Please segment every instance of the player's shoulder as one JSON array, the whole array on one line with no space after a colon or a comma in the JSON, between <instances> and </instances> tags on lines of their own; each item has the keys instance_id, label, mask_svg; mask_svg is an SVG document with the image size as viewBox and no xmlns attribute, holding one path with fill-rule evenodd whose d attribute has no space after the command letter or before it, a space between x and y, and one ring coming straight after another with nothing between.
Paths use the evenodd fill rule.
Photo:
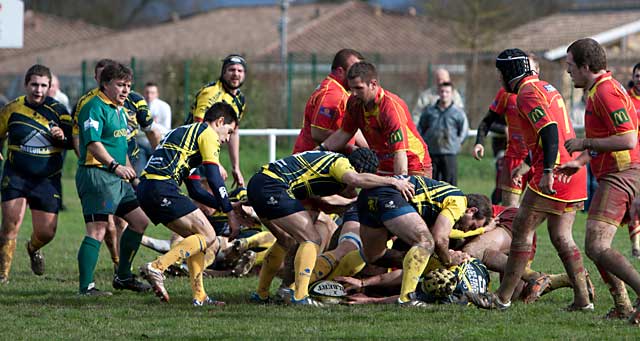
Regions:
<instances>
[{"instance_id":1,"label":"player's shoulder","mask_svg":"<svg viewBox=\"0 0 640 341\"><path fill-rule=\"evenodd\" d=\"M68 112L65 106L54 98L47 96L43 104L46 106L50 108L58 114L60 115L64 114L68 114Z\"/></svg>"},{"instance_id":2,"label":"player's shoulder","mask_svg":"<svg viewBox=\"0 0 640 341\"><path fill-rule=\"evenodd\" d=\"M145 101L145 105L146 103L146 101L143 96L137 92L131 90L128 96L128 99L135 103L142 101Z\"/></svg>"},{"instance_id":3,"label":"player's shoulder","mask_svg":"<svg viewBox=\"0 0 640 341\"><path fill-rule=\"evenodd\" d=\"M25 106L25 96L20 96L5 104L5 106L1 108L2 113L15 111Z\"/></svg>"}]
</instances>

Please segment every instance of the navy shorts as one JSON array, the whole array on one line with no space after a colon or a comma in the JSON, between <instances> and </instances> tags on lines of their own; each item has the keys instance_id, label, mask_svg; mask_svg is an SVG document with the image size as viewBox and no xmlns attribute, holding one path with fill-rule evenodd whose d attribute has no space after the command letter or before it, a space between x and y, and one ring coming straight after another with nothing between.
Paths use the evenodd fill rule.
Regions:
<instances>
[{"instance_id":1,"label":"navy shorts","mask_svg":"<svg viewBox=\"0 0 640 341\"><path fill-rule=\"evenodd\" d=\"M47 178L37 177L21 174L10 167L6 163L2 179L1 194L1 200L4 202L19 198L26 198L27 202L32 210L38 210L51 213L58 213L61 205L61 176L60 174Z\"/></svg>"},{"instance_id":2,"label":"navy shorts","mask_svg":"<svg viewBox=\"0 0 640 341\"><path fill-rule=\"evenodd\" d=\"M358 197L357 202L358 217L361 224L374 228L383 228L385 221L416 211L403 197L401 193L392 187L378 187L376 188L361 191Z\"/></svg>"},{"instance_id":3,"label":"navy shorts","mask_svg":"<svg viewBox=\"0 0 640 341\"><path fill-rule=\"evenodd\" d=\"M136 193L140 206L149 218L155 225L160 224L167 224L196 210L197 208L190 198L183 194L178 186L173 181L159 180L153 180L142 178L137 188Z\"/></svg>"},{"instance_id":4,"label":"navy shorts","mask_svg":"<svg viewBox=\"0 0 640 341\"><path fill-rule=\"evenodd\" d=\"M257 173L251 178L247 187L247 193L249 202L259 217L271 220L287 216L302 211L306 211L301 202L294 197L289 191L289 186L285 183L261 173Z\"/></svg>"}]
</instances>

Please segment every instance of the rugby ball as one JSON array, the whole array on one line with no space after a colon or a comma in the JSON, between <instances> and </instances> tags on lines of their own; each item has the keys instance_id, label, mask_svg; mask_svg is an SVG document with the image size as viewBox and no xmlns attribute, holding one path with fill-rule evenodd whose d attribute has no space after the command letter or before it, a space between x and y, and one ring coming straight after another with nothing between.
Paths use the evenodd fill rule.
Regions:
<instances>
[{"instance_id":1,"label":"rugby ball","mask_svg":"<svg viewBox=\"0 0 640 341\"><path fill-rule=\"evenodd\" d=\"M334 281L323 280L313 283L309 288L309 293L313 298L318 300L326 304L339 304L344 297L346 296L346 292L344 286Z\"/></svg>"}]
</instances>

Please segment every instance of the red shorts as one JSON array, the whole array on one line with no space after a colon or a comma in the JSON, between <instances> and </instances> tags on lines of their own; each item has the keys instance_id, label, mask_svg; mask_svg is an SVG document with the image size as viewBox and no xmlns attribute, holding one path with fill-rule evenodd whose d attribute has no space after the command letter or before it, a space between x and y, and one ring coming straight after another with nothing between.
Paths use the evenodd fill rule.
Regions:
<instances>
[{"instance_id":1,"label":"red shorts","mask_svg":"<svg viewBox=\"0 0 640 341\"><path fill-rule=\"evenodd\" d=\"M588 219L600 221L616 226L628 221L628 211L633 200L640 191L640 169L629 169L619 172L605 174L598 179L598 187L592 199L588 213Z\"/></svg>"},{"instance_id":2,"label":"red shorts","mask_svg":"<svg viewBox=\"0 0 640 341\"><path fill-rule=\"evenodd\" d=\"M572 202L553 200L538 194L531 189L527 189L524 194L521 204L521 206L525 206L534 211L543 212L555 215L561 215L565 213L577 211L583 209L584 205L584 201Z\"/></svg>"},{"instance_id":3,"label":"red shorts","mask_svg":"<svg viewBox=\"0 0 640 341\"><path fill-rule=\"evenodd\" d=\"M523 162L523 160L514 158L513 157L505 156L503 159L503 164L498 181L498 186L501 190L517 194L519 195L522 194L524 184L527 182L523 180L520 185L514 184L511 178L511 174L514 169Z\"/></svg>"}]
</instances>

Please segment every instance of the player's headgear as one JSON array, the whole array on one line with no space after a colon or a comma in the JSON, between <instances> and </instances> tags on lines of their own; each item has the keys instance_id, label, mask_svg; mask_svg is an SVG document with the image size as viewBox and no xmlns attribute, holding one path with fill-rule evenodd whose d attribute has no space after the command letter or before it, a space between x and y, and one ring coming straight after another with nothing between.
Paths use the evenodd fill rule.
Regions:
<instances>
[{"instance_id":1,"label":"player's headgear","mask_svg":"<svg viewBox=\"0 0 640 341\"><path fill-rule=\"evenodd\" d=\"M496 67L501 73L504 81L505 89L509 92L513 92L510 83L513 80L531 73L531 69L528 56L525 52L516 48L514 49L508 49L501 52L496 59Z\"/></svg>"},{"instance_id":2,"label":"player's headgear","mask_svg":"<svg viewBox=\"0 0 640 341\"><path fill-rule=\"evenodd\" d=\"M227 67L238 64L242 65L246 74L247 68L247 64L245 58L240 55L236 54L232 54L225 57L222 61L222 65L221 69L220 80L224 82L226 86L230 86L229 85L226 81L225 82L223 76ZM242 81L238 87L242 86Z\"/></svg>"},{"instance_id":3,"label":"player's headgear","mask_svg":"<svg viewBox=\"0 0 640 341\"><path fill-rule=\"evenodd\" d=\"M358 148L349 155L348 158L350 163L358 173L376 173L379 165L379 161L377 156L371 149L365 148Z\"/></svg>"},{"instance_id":4,"label":"player's headgear","mask_svg":"<svg viewBox=\"0 0 640 341\"><path fill-rule=\"evenodd\" d=\"M429 293L433 295L437 298L445 298L453 293L457 285L457 276L453 272L449 270L444 268L440 268L432 271L425 275L423 282L423 292Z\"/></svg>"}]
</instances>

